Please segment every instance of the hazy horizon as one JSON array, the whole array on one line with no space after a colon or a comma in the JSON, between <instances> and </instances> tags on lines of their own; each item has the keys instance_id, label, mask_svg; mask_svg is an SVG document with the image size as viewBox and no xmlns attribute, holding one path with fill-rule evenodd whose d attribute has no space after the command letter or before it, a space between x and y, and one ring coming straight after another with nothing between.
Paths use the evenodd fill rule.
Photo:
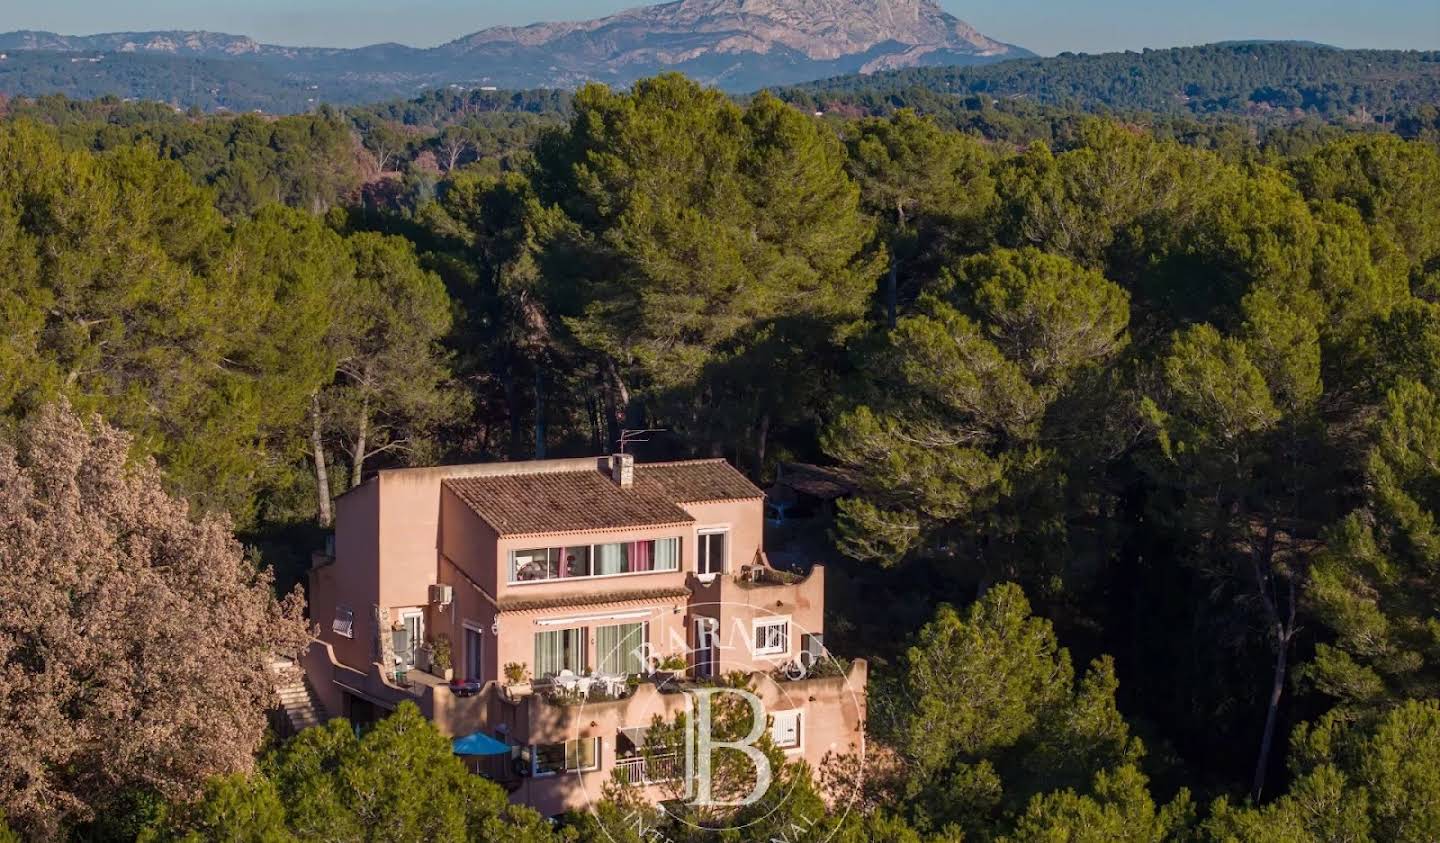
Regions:
<instances>
[{"instance_id":1,"label":"hazy horizon","mask_svg":"<svg viewBox=\"0 0 1440 843\"><path fill-rule=\"evenodd\" d=\"M1308 3L1291 0L1262 4L1217 0L1209 4L1121 0L1085 7L1053 0L940 0L941 6L991 37L1049 56L1061 51L1092 52L1183 46L1227 40L1262 39L1309 40L1351 48L1440 49L1440 4L1415 0L1385 0L1367 5L1323 0ZM97 0L52 0L48 4L7 11L0 19L0 31L43 30L72 36L118 31L203 30L249 36L263 42L293 46L352 47L388 41L427 48L488 27L595 18L644 4L630 0L490 0L483 9L458 0L421 0L401 8L371 0L237 0L220 7L201 8L180 0L145 0L120 7Z\"/></svg>"}]
</instances>

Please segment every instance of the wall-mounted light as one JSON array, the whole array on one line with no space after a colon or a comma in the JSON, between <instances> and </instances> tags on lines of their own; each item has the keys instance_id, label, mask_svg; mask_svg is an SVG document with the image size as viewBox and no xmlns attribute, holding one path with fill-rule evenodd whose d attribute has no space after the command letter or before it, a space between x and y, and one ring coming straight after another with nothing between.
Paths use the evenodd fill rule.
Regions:
<instances>
[{"instance_id":1,"label":"wall-mounted light","mask_svg":"<svg viewBox=\"0 0 1440 843\"><path fill-rule=\"evenodd\" d=\"M491 631L492 635L498 636L499 632L499 627L498 616L492 620Z\"/></svg>"}]
</instances>

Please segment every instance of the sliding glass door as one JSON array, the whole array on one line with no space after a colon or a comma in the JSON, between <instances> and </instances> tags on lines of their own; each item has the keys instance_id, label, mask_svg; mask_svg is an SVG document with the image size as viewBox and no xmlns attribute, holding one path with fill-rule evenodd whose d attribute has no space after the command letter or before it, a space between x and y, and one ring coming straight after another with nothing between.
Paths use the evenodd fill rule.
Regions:
<instances>
[{"instance_id":1,"label":"sliding glass door","mask_svg":"<svg viewBox=\"0 0 1440 843\"><path fill-rule=\"evenodd\" d=\"M577 628L536 633L534 637L535 650L534 675L537 679L556 676L566 669L576 675L585 673L584 661L584 628Z\"/></svg>"},{"instance_id":2,"label":"sliding glass door","mask_svg":"<svg viewBox=\"0 0 1440 843\"><path fill-rule=\"evenodd\" d=\"M635 674L645 672L644 660L646 637L646 626L644 622L597 627L596 634L598 672L607 675Z\"/></svg>"}]
</instances>

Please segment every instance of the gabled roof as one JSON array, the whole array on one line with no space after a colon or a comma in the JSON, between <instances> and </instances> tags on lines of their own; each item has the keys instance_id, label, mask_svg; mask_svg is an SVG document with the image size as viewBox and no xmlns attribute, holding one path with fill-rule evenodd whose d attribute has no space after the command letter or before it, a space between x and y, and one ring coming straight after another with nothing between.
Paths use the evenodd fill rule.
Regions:
<instances>
[{"instance_id":1,"label":"gabled roof","mask_svg":"<svg viewBox=\"0 0 1440 843\"><path fill-rule=\"evenodd\" d=\"M678 504L758 498L764 494L722 459L636 465L632 486L622 489L597 467L567 471L543 470L525 473L523 465L513 465L510 473L447 478L442 483L502 537L691 524L695 520Z\"/></svg>"}]
</instances>

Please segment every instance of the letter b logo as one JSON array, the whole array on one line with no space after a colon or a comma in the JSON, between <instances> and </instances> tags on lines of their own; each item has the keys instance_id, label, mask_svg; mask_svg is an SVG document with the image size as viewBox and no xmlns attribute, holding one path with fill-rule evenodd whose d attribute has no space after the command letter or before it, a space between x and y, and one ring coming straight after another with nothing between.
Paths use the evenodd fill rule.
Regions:
<instances>
[{"instance_id":1,"label":"letter b logo","mask_svg":"<svg viewBox=\"0 0 1440 843\"><path fill-rule=\"evenodd\" d=\"M686 796L693 796L690 805L708 807L741 807L753 804L763 796L771 784L772 774L769 758L753 745L766 730L766 718L763 702L758 696L744 689L716 687L687 690L695 703L692 721L685 730ZM720 801L713 797L714 780L713 757L716 749L729 749L741 752L752 762L756 773L754 786L745 798L737 801ZM716 740L713 731L713 697L720 694L733 694L745 699L751 710L752 724L749 734L739 741Z\"/></svg>"}]
</instances>

